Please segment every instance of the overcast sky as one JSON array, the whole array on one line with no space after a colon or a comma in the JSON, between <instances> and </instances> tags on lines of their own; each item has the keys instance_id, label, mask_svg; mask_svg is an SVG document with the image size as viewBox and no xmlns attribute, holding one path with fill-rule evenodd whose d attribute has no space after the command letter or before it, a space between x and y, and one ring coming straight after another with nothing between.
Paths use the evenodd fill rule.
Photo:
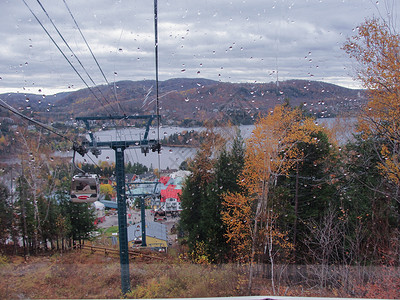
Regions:
<instances>
[{"instance_id":1,"label":"overcast sky","mask_svg":"<svg viewBox=\"0 0 400 300\"><path fill-rule=\"evenodd\" d=\"M227 82L266 82L293 79L306 79L324 81L350 87L359 87L352 79L352 64L341 48L347 37L354 35L354 29L368 17L384 15L388 12L398 16L400 5L397 0L237 0L160 0L158 4L159 36L159 80L182 77L205 78ZM108 81L155 79L153 0L65 0L95 55ZM22 0L1 0L0 21L0 93L15 91L45 94L80 89L86 86L56 47ZM63 0L40 0L43 6L64 38L90 74L95 84L106 84L65 5ZM25 0L59 46L89 86L93 85L61 39L36 0Z\"/></svg>"}]
</instances>

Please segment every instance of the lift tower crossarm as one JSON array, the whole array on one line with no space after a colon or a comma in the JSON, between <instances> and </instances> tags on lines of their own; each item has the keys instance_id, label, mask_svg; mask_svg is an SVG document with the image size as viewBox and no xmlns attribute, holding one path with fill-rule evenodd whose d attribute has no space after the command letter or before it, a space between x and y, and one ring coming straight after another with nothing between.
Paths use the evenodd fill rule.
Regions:
<instances>
[{"instance_id":1,"label":"lift tower crossarm","mask_svg":"<svg viewBox=\"0 0 400 300\"><path fill-rule=\"evenodd\" d=\"M118 145L122 141L103 142L95 141L93 133L90 129L90 121L113 120L147 120L145 131L143 138L140 140L124 141L124 147L135 146L150 146L157 145L159 141L152 139L154 140L148 140L150 126L153 120L160 117L156 115L131 115L129 116L125 115L123 116L104 116L82 117L77 117L76 120L84 122L87 130L88 130L91 141L89 141L89 147L114 147L109 144L111 143L114 145ZM158 148L155 149L158 150Z\"/></svg>"}]
</instances>

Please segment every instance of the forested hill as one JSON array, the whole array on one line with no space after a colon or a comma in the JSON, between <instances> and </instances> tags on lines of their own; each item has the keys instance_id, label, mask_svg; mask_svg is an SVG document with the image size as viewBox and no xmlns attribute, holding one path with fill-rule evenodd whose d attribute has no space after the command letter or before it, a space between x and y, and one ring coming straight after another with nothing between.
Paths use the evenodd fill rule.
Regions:
<instances>
[{"instance_id":1,"label":"forested hill","mask_svg":"<svg viewBox=\"0 0 400 300\"><path fill-rule=\"evenodd\" d=\"M349 89L335 85L317 81L291 80L277 83L233 83L221 82L204 79L170 79L159 83L160 107L164 122L183 123L189 123L229 115L230 119L244 124L252 122L257 114L267 112L277 104L287 101L292 105L302 105L313 114L317 116L331 117L344 112L353 112L366 102L366 96L363 90ZM114 93L114 86L100 86L92 88L92 91L85 89L68 93L62 93L50 96L20 94L6 94L0 95L7 103L22 110L29 110L40 113L44 117L55 118L61 121L78 116L120 114L147 114L155 112L155 82L150 80L142 81L120 81L115 84L117 93Z\"/></svg>"}]
</instances>

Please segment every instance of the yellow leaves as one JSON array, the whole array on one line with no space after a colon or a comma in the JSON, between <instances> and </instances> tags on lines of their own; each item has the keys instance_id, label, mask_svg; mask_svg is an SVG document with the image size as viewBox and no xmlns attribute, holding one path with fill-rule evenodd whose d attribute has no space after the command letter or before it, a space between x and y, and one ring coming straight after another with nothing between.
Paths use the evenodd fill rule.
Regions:
<instances>
[{"instance_id":1,"label":"yellow leaves","mask_svg":"<svg viewBox=\"0 0 400 300\"><path fill-rule=\"evenodd\" d=\"M381 149L381 155L383 159L384 162L380 163L378 163L378 167L388 178L390 180L396 184L396 185L400 185L400 166L398 158L398 154L393 154L391 153L386 145L383 145Z\"/></svg>"},{"instance_id":2,"label":"yellow leaves","mask_svg":"<svg viewBox=\"0 0 400 300\"><path fill-rule=\"evenodd\" d=\"M359 26L358 34L347 41L343 48L351 57L356 59L360 63L361 67L358 71L358 77L363 83L366 88L370 90L378 90L391 89L398 84L398 76L400 68L400 61L398 55L400 47L400 36L391 32L388 24L381 22L378 19L375 18L367 20Z\"/></svg>"},{"instance_id":3,"label":"yellow leaves","mask_svg":"<svg viewBox=\"0 0 400 300\"><path fill-rule=\"evenodd\" d=\"M0 150L3 150L6 145L7 145L7 141L4 135L1 135L0 140Z\"/></svg>"},{"instance_id":4,"label":"yellow leaves","mask_svg":"<svg viewBox=\"0 0 400 300\"><path fill-rule=\"evenodd\" d=\"M100 187L100 194L105 195L107 198L107 195L110 199L111 198L115 192L114 191L113 187L109 184L101 184Z\"/></svg>"},{"instance_id":5,"label":"yellow leaves","mask_svg":"<svg viewBox=\"0 0 400 300\"><path fill-rule=\"evenodd\" d=\"M206 245L204 241L197 241L194 247L194 250L189 253L188 254L188 255L193 262L197 264L206 265L210 265L212 261L209 257L207 253Z\"/></svg>"},{"instance_id":6,"label":"yellow leaves","mask_svg":"<svg viewBox=\"0 0 400 300\"><path fill-rule=\"evenodd\" d=\"M382 159L379 165L380 171L392 181L398 185L400 184L400 165L398 159L399 154L400 130L400 58L399 54L400 50L400 35L393 32L389 25L375 18L365 21L359 28L358 34L347 41L344 47L344 49L348 54L359 62L360 67L357 71L359 78L369 93L370 101L360 117L358 129L363 135L363 139L369 136L378 136L380 140L384 140L385 145L381 149L380 154Z\"/></svg>"},{"instance_id":7,"label":"yellow leaves","mask_svg":"<svg viewBox=\"0 0 400 300\"><path fill-rule=\"evenodd\" d=\"M320 141L315 137L322 129L314 123L313 119L304 117L300 109L287 106L277 106L272 113L257 122L251 136L246 142L245 165L239 183L246 192L241 194L228 193L224 195L222 219L227 229L226 235L228 242L232 243L235 254L243 260L253 259L256 250L251 248L260 242L278 246L289 251L293 246L286 238L287 234L280 231L275 222L278 216L274 213L274 207L271 202L269 192L279 176L287 175L293 167L303 162L304 154L300 144L316 144Z\"/></svg>"},{"instance_id":8,"label":"yellow leaves","mask_svg":"<svg viewBox=\"0 0 400 300\"><path fill-rule=\"evenodd\" d=\"M297 162L302 160L303 156L302 150L295 146L301 142L308 143L316 143L317 141L311 136L322 129L313 123L313 119L309 118L303 118L301 110L297 108L293 109L287 106L276 106L274 112L263 118L256 124L251 136L246 143L246 158L245 167L242 184L250 189L250 193L260 193L260 182L268 182L272 176L286 175Z\"/></svg>"},{"instance_id":9,"label":"yellow leaves","mask_svg":"<svg viewBox=\"0 0 400 300\"><path fill-rule=\"evenodd\" d=\"M247 261L251 247L251 236L253 215L251 210L252 204L252 200L250 198L238 193L228 193L224 195L224 200L222 204L225 209L221 213L223 223L224 223L227 229L226 236L229 242L233 244L233 250L238 258L242 261Z\"/></svg>"}]
</instances>

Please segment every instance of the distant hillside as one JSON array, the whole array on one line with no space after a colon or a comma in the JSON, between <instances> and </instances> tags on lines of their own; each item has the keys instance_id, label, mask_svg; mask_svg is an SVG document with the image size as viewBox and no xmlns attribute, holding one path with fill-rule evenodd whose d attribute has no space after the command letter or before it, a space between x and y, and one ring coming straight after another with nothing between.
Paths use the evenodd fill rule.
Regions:
<instances>
[{"instance_id":1,"label":"distant hillside","mask_svg":"<svg viewBox=\"0 0 400 300\"><path fill-rule=\"evenodd\" d=\"M339 113L355 111L367 101L365 91L349 89L335 85L317 81L291 80L282 82L278 85L274 83L231 83L221 82L204 79L185 79L179 78L159 82L160 111L163 118L163 123L189 123L215 118L221 119L228 117L233 121L244 123L251 123L256 115L266 113L277 104L286 101L295 106L302 105L311 113L317 116L334 116ZM36 95L12 94L2 94L0 98L21 110L29 110L39 113L42 117L55 118L61 121L80 116L127 114L146 114L155 113L155 81L148 80L146 81L121 81L116 83L116 96L114 92L114 86L100 86L92 88L93 93L88 89L84 89L74 92L58 94L44 97Z\"/></svg>"}]
</instances>

